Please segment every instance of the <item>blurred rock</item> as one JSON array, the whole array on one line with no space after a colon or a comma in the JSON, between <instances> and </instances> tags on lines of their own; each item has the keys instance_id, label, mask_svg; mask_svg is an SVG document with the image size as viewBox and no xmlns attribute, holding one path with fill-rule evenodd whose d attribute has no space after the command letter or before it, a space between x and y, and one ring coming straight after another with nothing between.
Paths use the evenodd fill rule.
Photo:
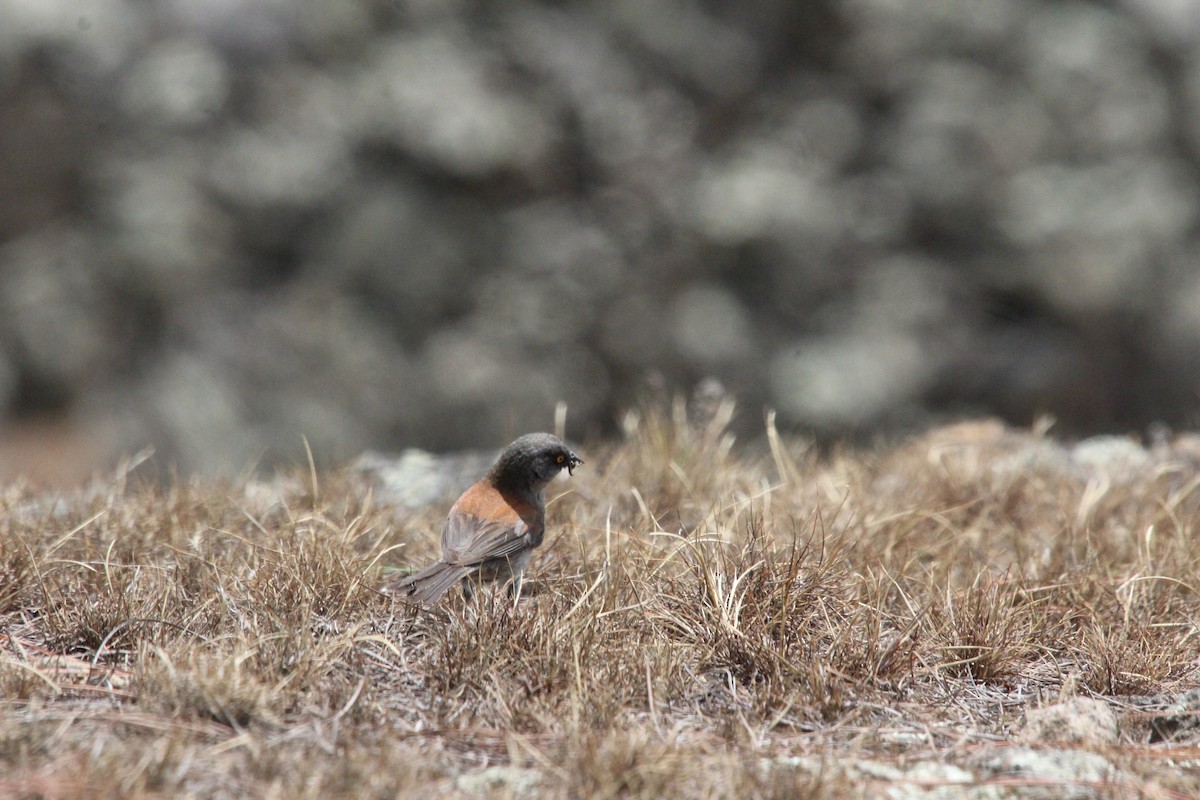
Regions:
<instances>
[{"instance_id":1,"label":"blurred rock","mask_svg":"<svg viewBox=\"0 0 1200 800\"><path fill-rule=\"evenodd\" d=\"M1129 480L1145 473L1151 461L1151 454L1139 443L1127 437L1107 436L1089 438L1076 444L1071 450L1071 458L1080 468L1083 473L1104 475L1111 479L1120 481Z\"/></svg>"},{"instance_id":2,"label":"blurred rock","mask_svg":"<svg viewBox=\"0 0 1200 800\"><path fill-rule=\"evenodd\" d=\"M95 265L95 241L80 230L65 228L45 228L0 247L0 360L0 399L7 414L59 412L61 400L110 378L107 372L115 366L113 327L105 302L103 281Z\"/></svg>"},{"instance_id":3,"label":"blurred rock","mask_svg":"<svg viewBox=\"0 0 1200 800\"><path fill-rule=\"evenodd\" d=\"M454 779L454 785L457 790L469 795L486 796L495 796L499 794L519 795L535 790L540 785L542 778L541 773L534 769L527 769L505 766L492 766L474 773L460 775Z\"/></svg>"},{"instance_id":4,"label":"blurred rock","mask_svg":"<svg viewBox=\"0 0 1200 800\"><path fill-rule=\"evenodd\" d=\"M1018 791L1008 795L1026 800L1093 800L1100 796L1094 787L1109 785L1129 778L1104 756L1082 750L1062 750L1025 747L982 748L973 763L977 777L1004 779L1016 782L1027 781L1032 785L1019 787ZM996 797L990 786L987 796Z\"/></svg>"},{"instance_id":5,"label":"blurred rock","mask_svg":"<svg viewBox=\"0 0 1200 800\"><path fill-rule=\"evenodd\" d=\"M1178 45L1188 42L1194 42L1200 34L1200 3L1195 0L1123 0L1122 4L1141 19L1145 20L1159 37L1173 45Z\"/></svg>"},{"instance_id":6,"label":"blurred rock","mask_svg":"<svg viewBox=\"0 0 1200 800\"><path fill-rule=\"evenodd\" d=\"M218 288L234 275L236 224L199 183L206 166L194 149L182 148L164 153L128 159L112 157L103 162L94 179L106 192L102 237L98 243L98 255L103 257L106 283L141 294L168 309L199 292Z\"/></svg>"},{"instance_id":7,"label":"blurred rock","mask_svg":"<svg viewBox=\"0 0 1200 800\"><path fill-rule=\"evenodd\" d=\"M1150 741L1177 741L1194 738L1200 726L1200 689L1191 689L1177 696L1165 713L1150 718Z\"/></svg>"},{"instance_id":8,"label":"blurred rock","mask_svg":"<svg viewBox=\"0 0 1200 800\"><path fill-rule=\"evenodd\" d=\"M782 413L793 419L804 419L823 429L852 428L863 420L886 419L899 409L914 401L933 367L917 340L908 335L881 340L871 333L859 331L820 340L802 341L777 355L772 364L772 399Z\"/></svg>"},{"instance_id":9,"label":"blurred rock","mask_svg":"<svg viewBox=\"0 0 1200 800\"><path fill-rule=\"evenodd\" d=\"M152 47L130 71L124 82L122 103L126 114L142 120L148 125L156 123L172 128L187 128L219 117L230 92L230 71L219 55L195 40L181 39L161 43Z\"/></svg>"},{"instance_id":10,"label":"blurred rock","mask_svg":"<svg viewBox=\"0 0 1200 800\"><path fill-rule=\"evenodd\" d=\"M566 401L573 435L606 433L652 374L671 392L711 375L739 400L741 432L759 433L762 406L777 407L779 425L832 437L987 413L1021 426L1052 413L1062 435L1137 434L1153 423L1194 426L1200 370L1200 30L1191 0L1125 0L1112 4L1036 0L930 3L913 0L778 2L747 10L686 0L577 4L335 0L118 3L114 0L0 1L0 422L55 415L115 454L155 444L159 460L190 470L236 469L300 457L305 436L323 463L369 448L457 448L551 426L556 403Z\"/></svg>"},{"instance_id":11,"label":"blurred rock","mask_svg":"<svg viewBox=\"0 0 1200 800\"><path fill-rule=\"evenodd\" d=\"M1103 700L1084 698L1073 698L1068 701L1027 711L1022 734L1026 741L1037 743L1101 745L1114 745L1118 739L1118 728L1116 716Z\"/></svg>"},{"instance_id":12,"label":"blurred rock","mask_svg":"<svg viewBox=\"0 0 1200 800\"><path fill-rule=\"evenodd\" d=\"M670 315L675 343L684 358L693 363L711 367L740 358L750 357L754 349L754 342L748 316L732 293L714 286L694 285L678 295L673 302Z\"/></svg>"},{"instance_id":13,"label":"blurred rock","mask_svg":"<svg viewBox=\"0 0 1200 800\"><path fill-rule=\"evenodd\" d=\"M500 53L490 51L486 42L460 34L429 31L419 35L400 33L384 38L375 46L365 66L358 98L360 108L366 112L366 133L392 140L409 154L430 161L431 166L462 177L482 177L503 169L529 168L546 155L553 142L553 128L544 109L493 79L505 66Z\"/></svg>"},{"instance_id":14,"label":"blurred rock","mask_svg":"<svg viewBox=\"0 0 1200 800\"><path fill-rule=\"evenodd\" d=\"M367 479L374 488L378 499L403 510L414 511L441 501L451 501L487 471L495 457L494 453L469 453L439 456L410 447L396 458L372 452L365 453L351 463L350 470Z\"/></svg>"}]
</instances>

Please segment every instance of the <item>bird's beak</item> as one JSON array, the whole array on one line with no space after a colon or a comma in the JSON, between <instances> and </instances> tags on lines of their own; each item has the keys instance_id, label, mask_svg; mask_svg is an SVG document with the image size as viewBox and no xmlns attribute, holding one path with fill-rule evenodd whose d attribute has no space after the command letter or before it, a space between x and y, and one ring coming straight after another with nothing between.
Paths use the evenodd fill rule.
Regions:
<instances>
[{"instance_id":1,"label":"bird's beak","mask_svg":"<svg viewBox=\"0 0 1200 800\"><path fill-rule=\"evenodd\" d=\"M573 475L573 470L579 465L585 462L573 452L570 452L567 462L567 466L569 475Z\"/></svg>"}]
</instances>

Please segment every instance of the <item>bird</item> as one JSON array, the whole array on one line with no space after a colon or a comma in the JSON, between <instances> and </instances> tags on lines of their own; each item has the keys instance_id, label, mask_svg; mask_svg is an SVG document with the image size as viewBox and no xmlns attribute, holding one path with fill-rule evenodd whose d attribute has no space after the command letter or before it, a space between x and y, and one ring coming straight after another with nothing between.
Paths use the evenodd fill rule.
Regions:
<instances>
[{"instance_id":1,"label":"bird","mask_svg":"<svg viewBox=\"0 0 1200 800\"><path fill-rule=\"evenodd\" d=\"M506 581L509 594L515 602L520 596L522 575L534 549L543 542L545 531L545 511L544 488L565 468L570 475L584 461L556 436L548 433L531 433L519 437L503 450L487 473L460 496L449 511L441 536L441 558L436 563L395 583L390 589L391 594L413 603L433 605L456 583L461 582L467 600L473 596L473 583Z\"/></svg>"}]
</instances>

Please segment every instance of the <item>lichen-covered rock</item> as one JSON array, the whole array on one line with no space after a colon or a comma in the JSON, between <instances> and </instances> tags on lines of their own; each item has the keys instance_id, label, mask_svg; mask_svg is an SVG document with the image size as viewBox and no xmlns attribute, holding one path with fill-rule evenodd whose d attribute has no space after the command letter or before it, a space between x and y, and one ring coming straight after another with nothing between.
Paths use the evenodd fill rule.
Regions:
<instances>
[{"instance_id":1,"label":"lichen-covered rock","mask_svg":"<svg viewBox=\"0 0 1200 800\"><path fill-rule=\"evenodd\" d=\"M495 431L545 427L560 400L580 432L603 431L651 377L684 392L706 375L717 376L748 409L777 408L779 424L832 434L923 422L944 412L985 412L1022 424L1050 412L1064 434L1127 433L1152 422L1189 423L1200 378L1197 257L1200 27L1184 2L1076 3L993 0L984 14L957 2L772 3L753 12L701 3L451 4L420 2L224 2L0 1L0 419L56 414L123 452L148 444L185 469L240 468L262 453L269 462L307 436L324 463L365 446L447 448L495 440ZM239 335L246 357L230 357L229 332ZM322 306L310 319L297 296Z\"/></svg>"},{"instance_id":2,"label":"lichen-covered rock","mask_svg":"<svg viewBox=\"0 0 1200 800\"><path fill-rule=\"evenodd\" d=\"M1115 714L1103 700L1087 698L1073 698L1064 702L1029 710L1026 713L1022 736L1026 741L1042 743L1106 745L1116 744L1118 737L1118 726Z\"/></svg>"}]
</instances>

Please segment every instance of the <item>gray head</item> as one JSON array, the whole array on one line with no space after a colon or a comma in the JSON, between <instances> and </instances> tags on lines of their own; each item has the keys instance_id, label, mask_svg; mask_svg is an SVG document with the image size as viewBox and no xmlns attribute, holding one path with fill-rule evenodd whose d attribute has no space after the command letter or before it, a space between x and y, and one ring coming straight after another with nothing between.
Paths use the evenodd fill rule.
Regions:
<instances>
[{"instance_id":1,"label":"gray head","mask_svg":"<svg viewBox=\"0 0 1200 800\"><path fill-rule=\"evenodd\" d=\"M540 491L565 467L570 474L583 461L556 436L546 433L531 433L518 438L502 452L489 472L492 482L499 487Z\"/></svg>"}]
</instances>

